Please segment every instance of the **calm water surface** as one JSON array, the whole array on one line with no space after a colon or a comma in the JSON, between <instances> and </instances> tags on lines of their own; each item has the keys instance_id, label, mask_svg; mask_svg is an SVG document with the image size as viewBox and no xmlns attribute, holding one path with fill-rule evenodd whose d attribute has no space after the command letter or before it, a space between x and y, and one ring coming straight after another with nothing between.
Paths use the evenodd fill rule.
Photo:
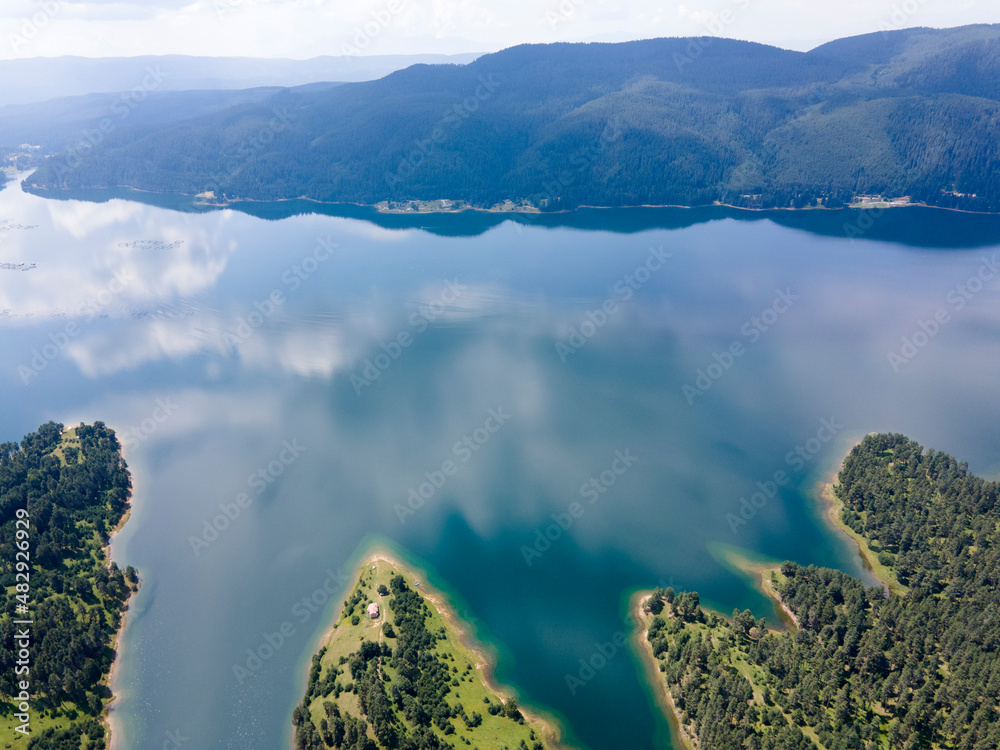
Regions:
<instances>
[{"instance_id":1,"label":"calm water surface","mask_svg":"<svg viewBox=\"0 0 1000 750\"><path fill-rule=\"evenodd\" d=\"M725 211L595 211L541 220L475 216L372 217L299 214L297 206L197 213L118 199L98 203L27 196L15 184L0 192L0 264L35 264L30 270L0 269L0 377L4 439L16 439L45 421L104 420L121 433L136 486L133 517L113 547L117 561L138 567L145 582L131 611L120 663L116 716L128 748L160 747L169 732L181 732L195 748L270 749L289 746L291 712L304 687L306 665L335 605L305 607L301 602L329 583L371 534L387 538L421 558L499 655L498 675L530 702L563 717L571 740L591 750L671 746L635 658L622 652L572 692L565 678L623 630L628 591L659 584L696 589L714 606L774 611L717 558L722 544L860 573L856 551L826 530L810 492L853 442L868 431L898 431L966 460L977 474L994 475L1000 468L997 281L971 282L1000 252L1000 219L918 210L892 211L849 242L842 227L858 223L860 213L741 214ZM240 683L233 671L287 620L295 632ZM904 364L889 362L905 337L920 344ZM924 328L942 308L948 319L929 337ZM740 507L762 484L758 510ZM789 481L772 488L777 471Z\"/></svg>"}]
</instances>

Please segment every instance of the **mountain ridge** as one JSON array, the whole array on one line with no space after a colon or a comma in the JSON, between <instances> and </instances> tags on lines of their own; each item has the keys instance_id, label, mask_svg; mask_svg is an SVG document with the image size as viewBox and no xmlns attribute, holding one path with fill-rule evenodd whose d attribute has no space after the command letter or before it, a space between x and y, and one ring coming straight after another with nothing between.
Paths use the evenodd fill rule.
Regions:
<instances>
[{"instance_id":1,"label":"mountain ridge","mask_svg":"<svg viewBox=\"0 0 1000 750\"><path fill-rule=\"evenodd\" d=\"M317 91L286 87L265 98L174 124L146 122L115 130L78 165L50 158L26 184L35 189L128 186L139 189L195 195L211 191L217 198L263 200L296 198L368 204L449 198L486 208L509 199L552 211L586 205L703 205L717 202L755 208L845 205L858 195L908 196L915 202L980 211L1000 210L997 140L990 137L1000 119L1000 26L975 26L943 30L915 29L837 40L805 53L713 37L655 39L623 43L518 45L462 65L414 65L376 80ZM286 127L273 126L274 112L288 112Z\"/></svg>"}]
</instances>

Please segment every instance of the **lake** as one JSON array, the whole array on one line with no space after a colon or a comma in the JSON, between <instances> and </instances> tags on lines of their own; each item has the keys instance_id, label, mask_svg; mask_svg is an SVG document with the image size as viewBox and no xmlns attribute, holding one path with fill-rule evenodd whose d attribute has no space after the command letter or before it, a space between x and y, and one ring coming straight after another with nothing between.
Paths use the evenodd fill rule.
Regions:
<instances>
[{"instance_id":1,"label":"lake","mask_svg":"<svg viewBox=\"0 0 1000 750\"><path fill-rule=\"evenodd\" d=\"M581 673L581 664L625 630L628 593L659 584L700 591L702 601L725 611L749 606L777 621L769 604L719 558L727 546L863 574L856 549L825 526L812 491L865 432L892 430L954 455L981 476L999 472L1000 218L912 208L884 212L740 212L722 208L594 210L541 218L487 214L380 216L365 208L327 209L295 202L237 210L194 210L179 198L104 192L57 200L24 193L14 182L0 193L0 321L4 440L16 440L45 421L104 421L120 432L135 485L132 518L112 546L115 560L138 567L144 583L132 605L116 674L118 738L129 748L159 747L179 734L191 748L284 748L291 743L291 711L303 693L308 662L338 603L359 546L382 537L414 554L498 655L498 678L566 723L568 741L593 750L672 746L636 657L619 649L600 670Z\"/></svg>"}]
</instances>

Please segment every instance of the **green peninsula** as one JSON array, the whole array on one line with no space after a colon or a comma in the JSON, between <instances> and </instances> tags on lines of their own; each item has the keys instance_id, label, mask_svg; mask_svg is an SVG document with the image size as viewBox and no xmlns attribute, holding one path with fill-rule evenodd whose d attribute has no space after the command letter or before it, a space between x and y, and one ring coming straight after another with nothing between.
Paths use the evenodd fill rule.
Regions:
<instances>
[{"instance_id":1,"label":"green peninsula","mask_svg":"<svg viewBox=\"0 0 1000 750\"><path fill-rule=\"evenodd\" d=\"M425 579L387 552L379 551L366 555L354 585L313 660L304 699L294 712L295 747L301 750L340 749L349 750L442 750L466 747L481 750L540 750L560 747L554 724L519 707L512 693L492 682L490 661L470 637L469 628L456 617L442 595L429 587Z\"/></svg>"},{"instance_id":2,"label":"green peninsula","mask_svg":"<svg viewBox=\"0 0 1000 750\"><path fill-rule=\"evenodd\" d=\"M107 547L111 533L126 521L132 485L115 432L100 422L67 430L50 421L18 443L0 443L0 574L3 583L0 600L5 616L0 626L0 692L3 698L0 722L4 736L34 750L102 750L108 745L109 731L104 720L112 696L108 686L115 653L115 642L129 598L139 583L131 566L122 571L109 559Z\"/></svg>"},{"instance_id":3,"label":"green peninsula","mask_svg":"<svg viewBox=\"0 0 1000 750\"><path fill-rule=\"evenodd\" d=\"M791 618L785 631L771 631L748 610L727 618L700 608L696 593L660 589L640 596L634 603L644 660L660 696L673 714L683 744L693 750L995 750L1000 744L1000 509L997 504L999 485L969 474L967 465L896 434L868 435L846 458L833 491L840 506L838 522L851 529L878 564L885 586L868 587L840 571L786 562L762 573L765 591L779 602Z\"/></svg>"}]
</instances>

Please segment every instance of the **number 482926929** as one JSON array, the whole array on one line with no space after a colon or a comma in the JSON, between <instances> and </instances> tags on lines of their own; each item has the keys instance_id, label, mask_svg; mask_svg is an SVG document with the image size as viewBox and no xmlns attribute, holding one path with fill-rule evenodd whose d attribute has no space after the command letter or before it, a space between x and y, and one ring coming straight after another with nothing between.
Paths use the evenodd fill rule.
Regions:
<instances>
[{"instance_id":1,"label":"number 482926929","mask_svg":"<svg viewBox=\"0 0 1000 750\"><path fill-rule=\"evenodd\" d=\"M30 588L29 583L30 579L29 530L30 526L29 515L27 509L18 509L16 513L17 519L15 523L16 531L16 544L17 548L15 568L16 574L16 598L20 605L27 606Z\"/></svg>"}]
</instances>

